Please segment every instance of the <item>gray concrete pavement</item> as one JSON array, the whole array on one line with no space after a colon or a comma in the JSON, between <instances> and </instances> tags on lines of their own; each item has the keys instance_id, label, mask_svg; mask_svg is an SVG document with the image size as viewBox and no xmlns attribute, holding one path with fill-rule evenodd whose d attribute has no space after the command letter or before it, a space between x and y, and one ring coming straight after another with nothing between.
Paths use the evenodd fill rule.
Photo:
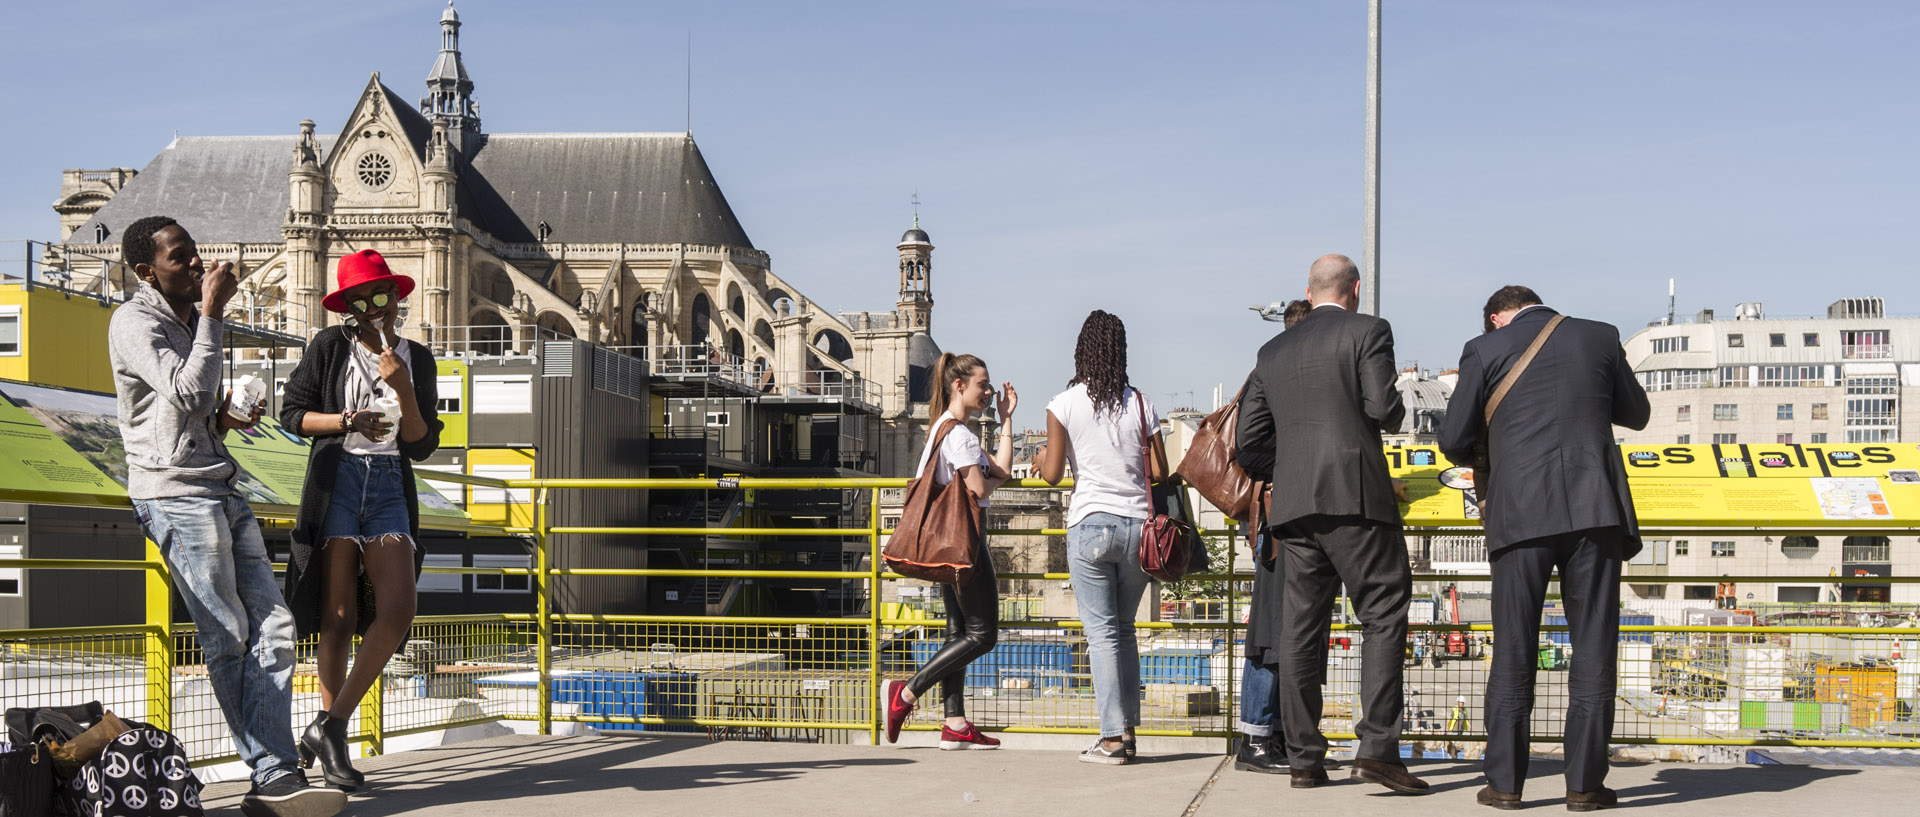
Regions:
<instances>
[{"instance_id":1,"label":"gray concrete pavement","mask_svg":"<svg viewBox=\"0 0 1920 817\"><path fill-rule=\"evenodd\" d=\"M687 815L832 815L839 817L954 815L1040 817L1067 815L1241 815L1271 812L1295 816L1405 813L1422 817L1492 814L1472 801L1481 782L1476 763L1438 761L1417 763L1414 770L1435 784L1436 794L1418 798L1394 796L1379 787L1349 782L1340 768L1331 787L1290 790L1285 777L1235 772L1215 754L1154 755L1131 767L1105 767L1079 763L1072 751L1001 750L945 753L926 747L833 746L656 738L512 736L421 750L362 761L370 786L351 800L348 814L363 817L383 815L551 815L559 817L645 813ZM1635 813L1646 815L1866 815L1906 813L1920 798L1920 769L1629 764L1616 766L1610 781ZM1535 761L1528 810L1562 814L1558 763ZM210 785L205 799L211 815L237 815L244 783Z\"/></svg>"}]
</instances>

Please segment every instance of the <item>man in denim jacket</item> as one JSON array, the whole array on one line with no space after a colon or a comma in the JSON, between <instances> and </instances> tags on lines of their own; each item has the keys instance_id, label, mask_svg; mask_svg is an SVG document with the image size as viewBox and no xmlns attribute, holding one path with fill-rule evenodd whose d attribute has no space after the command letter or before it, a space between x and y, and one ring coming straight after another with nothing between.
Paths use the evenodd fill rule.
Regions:
<instances>
[{"instance_id":1,"label":"man in denim jacket","mask_svg":"<svg viewBox=\"0 0 1920 817\"><path fill-rule=\"evenodd\" d=\"M142 282L135 296L116 310L109 325L109 348L118 399L118 413L128 464L128 493L145 532L158 546L198 628L209 677L241 758L252 768L253 788L242 801L249 817L328 817L345 807L343 792L309 787L297 765L291 719L291 676L295 663L292 616L276 584L257 520L234 484L240 469L221 441L227 430L250 428L260 411L244 422L228 416L220 389L222 312L238 287L231 263L221 262L208 272L189 233L169 217L139 219L124 230L122 259Z\"/></svg>"}]
</instances>

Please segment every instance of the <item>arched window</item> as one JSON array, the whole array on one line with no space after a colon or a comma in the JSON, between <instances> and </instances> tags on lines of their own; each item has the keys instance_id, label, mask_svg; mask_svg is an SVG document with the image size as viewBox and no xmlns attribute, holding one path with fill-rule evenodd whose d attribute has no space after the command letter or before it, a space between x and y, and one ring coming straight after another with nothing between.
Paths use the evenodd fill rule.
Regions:
<instances>
[{"instance_id":1,"label":"arched window","mask_svg":"<svg viewBox=\"0 0 1920 817\"><path fill-rule=\"evenodd\" d=\"M650 342L648 331L647 311L644 293L639 303L635 304L632 309L627 342L633 348L627 351L644 361L647 357L647 347Z\"/></svg>"},{"instance_id":2,"label":"arched window","mask_svg":"<svg viewBox=\"0 0 1920 817\"><path fill-rule=\"evenodd\" d=\"M850 342L842 335L836 331L828 329L816 334L812 345L815 352L830 357L835 360L843 363L853 358L853 351Z\"/></svg>"},{"instance_id":3,"label":"arched window","mask_svg":"<svg viewBox=\"0 0 1920 817\"><path fill-rule=\"evenodd\" d=\"M752 374L754 383L758 384L760 391L765 392L771 392L774 387L774 380L768 360L764 357L755 358L753 365Z\"/></svg>"},{"instance_id":4,"label":"arched window","mask_svg":"<svg viewBox=\"0 0 1920 817\"><path fill-rule=\"evenodd\" d=\"M730 282L728 286L727 296L729 310L738 318L744 321L745 317L745 300L738 284Z\"/></svg>"},{"instance_id":5,"label":"arched window","mask_svg":"<svg viewBox=\"0 0 1920 817\"><path fill-rule=\"evenodd\" d=\"M711 301L704 292L695 297L690 310L688 344L698 346L706 344L711 337L712 311Z\"/></svg>"},{"instance_id":6,"label":"arched window","mask_svg":"<svg viewBox=\"0 0 1920 817\"><path fill-rule=\"evenodd\" d=\"M503 306L513 304L514 287L508 274L498 266L484 264L476 268L473 278L473 293Z\"/></svg>"},{"instance_id":7,"label":"arched window","mask_svg":"<svg viewBox=\"0 0 1920 817\"><path fill-rule=\"evenodd\" d=\"M576 333L572 324L566 317L557 312L542 312L537 319L537 323L543 334L550 333L566 338L576 337Z\"/></svg>"},{"instance_id":8,"label":"arched window","mask_svg":"<svg viewBox=\"0 0 1920 817\"><path fill-rule=\"evenodd\" d=\"M475 354L497 356L506 354L511 348L511 328L498 312L492 309L482 309L475 312L471 319L471 326L466 329L467 335L466 339L456 338L449 339L456 342L454 348L459 348L458 342L464 340L466 349Z\"/></svg>"},{"instance_id":9,"label":"arched window","mask_svg":"<svg viewBox=\"0 0 1920 817\"><path fill-rule=\"evenodd\" d=\"M755 337L767 351L775 351L775 336L769 324L765 320L756 321L753 331Z\"/></svg>"},{"instance_id":10,"label":"arched window","mask_svg":"<svg viewBox=\"0 0 1920 817\"><path fill-rule=\"evenodd\" d=\"M727 352L730 357L730 361L744 361L746 354L745 343L742 335L736 330L729 330L727 334Z\"/></svg>"}]
</instances>

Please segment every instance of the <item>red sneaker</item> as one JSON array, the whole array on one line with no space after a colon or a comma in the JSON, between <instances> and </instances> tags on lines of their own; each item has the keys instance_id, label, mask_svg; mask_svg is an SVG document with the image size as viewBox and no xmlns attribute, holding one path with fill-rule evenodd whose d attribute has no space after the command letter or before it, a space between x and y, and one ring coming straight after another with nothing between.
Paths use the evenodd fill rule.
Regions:
<instances>
[{"instance_id":1,"label":"red sneaker","mask_svg":"<svg viewBox=\"0 0 1920 817\"><path fill-rule=\"evenodd\" d=\"M943 725L939 749L946 750L998 749L1001 742L984 734L968 721L963 730L956 731Z\"/></svg>"},{"instance_id":2,"label":"red sneaker","mask_svg":"<svg viewBox=\"0 0 1920 817\"><path fill-rule=\"evenodd\" d=\"M914 705L903 700L902 693L908 688L904 681L890 681L887 699L888 703L886 718L886 738L888 743L895 743L903 724L914 709Z\"/></svg>"}]
</instances>

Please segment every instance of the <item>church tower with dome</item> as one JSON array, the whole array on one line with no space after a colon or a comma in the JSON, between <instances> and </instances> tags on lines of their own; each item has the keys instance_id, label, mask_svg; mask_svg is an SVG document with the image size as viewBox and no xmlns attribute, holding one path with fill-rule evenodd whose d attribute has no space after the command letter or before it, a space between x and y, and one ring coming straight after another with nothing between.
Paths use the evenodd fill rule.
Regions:
<instances>
[{"instance_id":1,"label":"church tower with dome","mask_svg":"<svg viewBox=\"0 0 1920 817\"><path fill-rule=\"evenodd\" d=\"M931 316L933 301L930 283L932 245L927 233L921 230L917 214L913 227L906 232L897 246L900 254L901 285L897 307L900 318L909 327L918 332L930 332Z\"/></svg>"}]
</instances>

